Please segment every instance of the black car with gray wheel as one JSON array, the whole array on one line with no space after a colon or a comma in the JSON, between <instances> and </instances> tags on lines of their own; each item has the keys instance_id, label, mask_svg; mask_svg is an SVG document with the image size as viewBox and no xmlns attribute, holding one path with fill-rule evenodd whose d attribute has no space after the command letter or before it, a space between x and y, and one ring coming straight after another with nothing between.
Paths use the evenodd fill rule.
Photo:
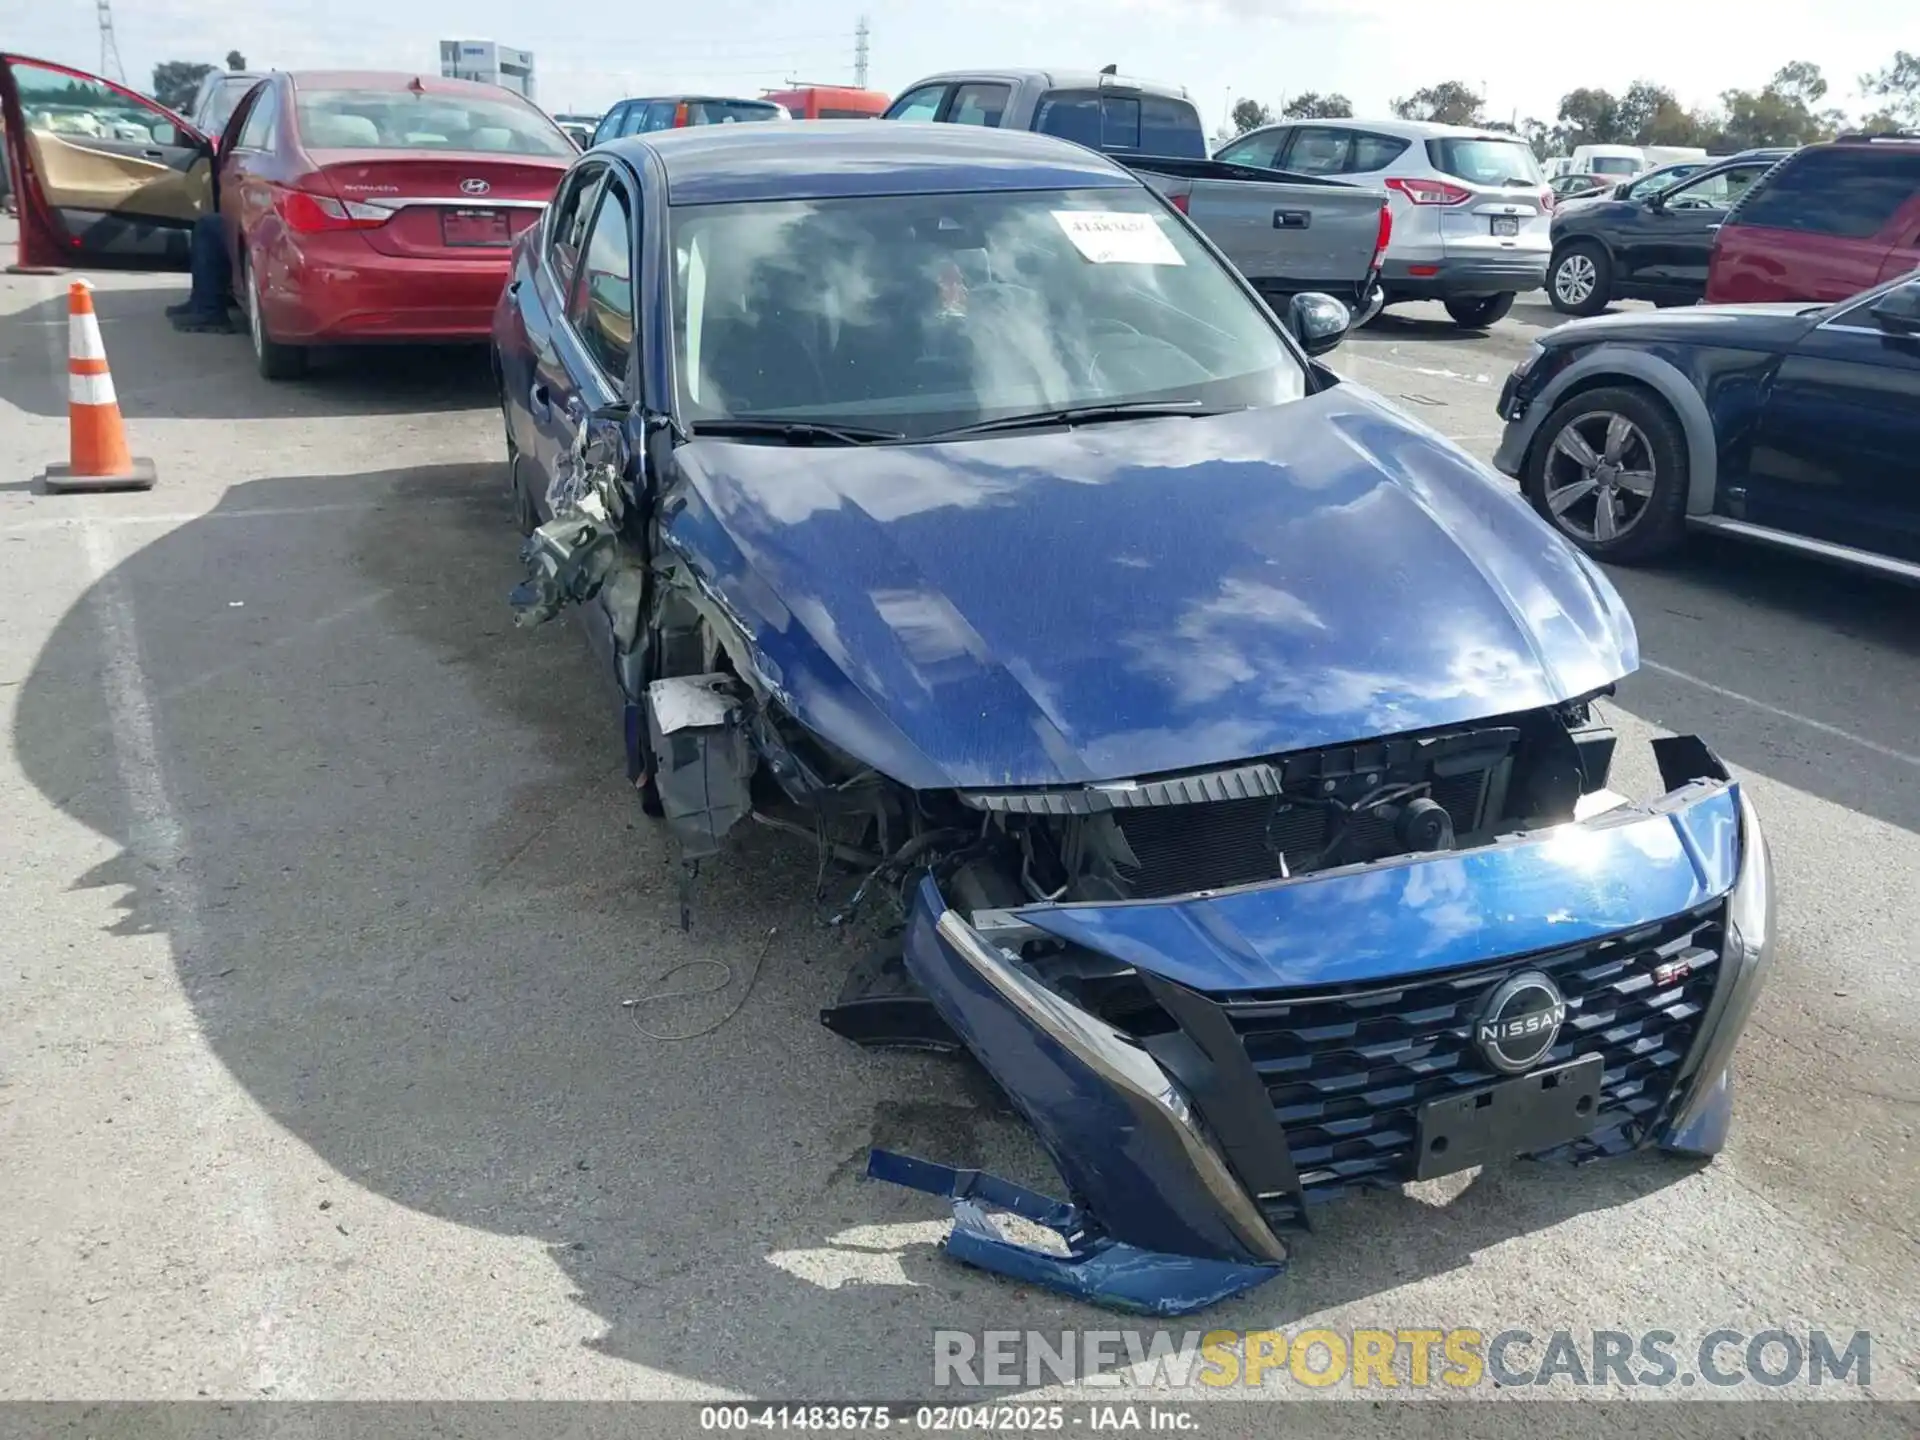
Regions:
<instances>
[{"instance_id":1,"label":"black car with gray wheel","mask_svg":"<svg viewBox=\"0 0 1920 1440\"><path fill-rule=\"evenodd\" d=\"M1544 333L1504 384L1498 406L1507 428L1493 460L1560 534L1597 560L1646 561L1674 550L1692 529L1761 542L1920 583L1920 346L1920 278L1908 274L1838 304L1699 306L1583 319Z\"/></svg>"},{"instance_id":2,"label":"black car with gray wheel","mask_svg":"<svg viewBox=\"0 0 1920 1440\"><path fill-rule=\"evenodd\" d=\"M1777 156L1767 152L1757 157L1737 157L1688 175L1667 188L1623 198L1581 200L1557 211L1551 226L1551 248L1546 287L1550 304L1562 313L1583 317L1597 315L1615 300L1640 299L1663 305L1692 305L1704 295L1714 238L1732 206L1777 162Z\"/></svg>"}]
</instances>

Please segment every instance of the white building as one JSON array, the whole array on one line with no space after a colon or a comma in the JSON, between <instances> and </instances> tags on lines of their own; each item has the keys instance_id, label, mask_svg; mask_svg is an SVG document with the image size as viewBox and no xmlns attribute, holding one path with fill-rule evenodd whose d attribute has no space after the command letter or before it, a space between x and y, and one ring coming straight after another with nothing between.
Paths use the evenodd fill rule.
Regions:
<instances>
[{"instance_id":1,"label":"white building","mask_svg":"<svg viewBox=\"0 0 1920 1440\"><path fill-rule=\"evenodd\" d=\"M442 40L440 44L441 76L448 78L457 78L499 85L516 92L531 102L535 97L533 52L513 49L488 41L460 40Z\"/></svg>"}]
</instances>

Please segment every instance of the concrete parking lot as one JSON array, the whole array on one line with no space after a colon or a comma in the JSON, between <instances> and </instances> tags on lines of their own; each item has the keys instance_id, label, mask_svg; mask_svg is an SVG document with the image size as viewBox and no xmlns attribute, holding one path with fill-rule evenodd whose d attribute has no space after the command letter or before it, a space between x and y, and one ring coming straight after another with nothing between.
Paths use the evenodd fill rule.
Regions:
<instances>
[{"instance_id":1,"label":"concrete parking lot","mask_svg":"<svg viewBox=\"0 0 1920 1440\"><path fill-rule=\"evenodd\" d=\"M902 1397L928 1391L933 1329L1102 1327L1110 1317L943 1261L939 1204L859 1178L874 1142L1047 1184L1046 1162L989 1090L954 1062L858 1052L818 1024L856 950L815 922L813 849L766 834L703 874L685 935L670 852L623 788L618 727L572 629L514 630L504 600L519 573L485 357L456 350L342 354L297 384L257 380L243 337L177 336L160 316L183 277L104 275L96 305L136 452L156 459L161 484L146 495L44 497L28 482L66 447L64 279L0 276L0 702L8 735L0 807L0 1397ZM1649 736L1697 730L1739 770L1769 826L1783 899L1784 950L1741 1053L1735 1136L1711 1167L1643 1157L1574 1171L1524 1164L1336 1207L1280 1280L1207 1316L1206 1326L1442 1327L1874 1332L1874 1394L1920 1395L1919 1024L1912 1001L1920 902L1920 594L1776 554L1701 542L1672 567L1619 573L1647 659L1614 703L1625 789L1653 792ZM1535 294L1490 334L1456 330L1435 306L1394 311L1335 355L1337 366L1483 457L1494 449L1498 383L1552 313Z\"/></svg>"}]
</instances>

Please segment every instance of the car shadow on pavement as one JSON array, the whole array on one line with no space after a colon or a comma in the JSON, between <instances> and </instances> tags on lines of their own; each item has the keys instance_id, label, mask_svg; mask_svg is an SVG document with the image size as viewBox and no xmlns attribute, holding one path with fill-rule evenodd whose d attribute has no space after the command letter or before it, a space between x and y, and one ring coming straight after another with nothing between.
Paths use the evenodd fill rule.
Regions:
<instances>
[{"instance_id":1,"label":"car shadow on pavement","mask_svg":"<svg viewBox=\"0 0 1920 1440\"><path fill-rule=\"evenodd\" d=\"M515 631L504 601L519 572L500 466L449 465L414 470L285 478L234 485L216 510L171 532L119 540L120 561L61 619L19 693L14 742L23 770L50 804L122 848L75 884L124 888L118 931L169 933L182 986L207 1045L248 1096L338 1175L325 1214L275 1210L287 1245L330 1247L335 1268L375 1288L385 1281L354 1236L378 1197L435 1218L544 1245L605 1356L748 1394L870 1398L928 1393L934 1328L1114 1328L1115 1316L954 1266L936 1252L942 1205L862 1178L865 1150L877 1143L1052 1188L1049 1164L991 1087L960 1061L860 1052L818 1023L862 942L818 924L811 847L761 832L698 878L689 932L679 927L678 865L626 790L614 699L570 625ZM1471 1266L1479 1252L1689 1179L1691 1165L1634 1158L1582 1169L1518 1164L1484 1174L1445 1205L1395 1192L1338 1206L1303 1245L1288 1276L1191 1322L1200 1326L1268 1327ZM113 677L139 682L158 767L128 795L115 783ZM479 1387L495 1394L553 1377L507 1347ZM131 612L135 655L105 665L106 615ZM524 1291L503 1302L493 1330L551 1322Z\"/></svg>"},{"instance_id":2,"label":"car shadow on pavement","mask_svg":"<svg viewBox=\"0 0 1920 1440\"><path fill-rule=\"evenodd\" d=\"M1771 548L1696 535L1670 563L1642 568L1607 567L1634 618L1645 664L1621 685L1620 703L1643 718L1671 730L1699 732L1725 759L1850 809L1920 834L1920 785L1915 785L1916 726L1920 705L1920 589Z\"/></svg>"},{"instance_id":3,"label":"car shadow on pavement","mask_svg":"<svg viewBox=\"0 0 1920 1440\"><path fill-rule=\"evenodd\" d=\"M242 419L402 413L430 409L457 409L489 404L495 395L491 369L484 345L359 346L315 349L309 374L298 380L270 382L258 376L245 329L230 335L180 333L166 319L164 307L185 297L178 285L157 282L149 287L98 287L93 296L122 414L128 419ZM67 297L62 292L7 318L0 326L0 398L31 414L60 418L67 414ZM234 311L236 327L245 321Z\"/></svg>"}]
</instances>

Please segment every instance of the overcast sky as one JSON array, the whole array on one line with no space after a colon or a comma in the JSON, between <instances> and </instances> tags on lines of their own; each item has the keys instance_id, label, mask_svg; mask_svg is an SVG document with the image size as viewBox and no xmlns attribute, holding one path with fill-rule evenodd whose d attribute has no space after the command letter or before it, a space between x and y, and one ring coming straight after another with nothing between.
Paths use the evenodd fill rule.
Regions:
<instances>
[{"instance_id":1,"label":"overcast sky","mask_svg":"<svg viewBox=\"0 0 1920 1440\"><path fill-rule=\"evenodd\" d=\"M216 60L235 47L258 67L436 68L439 39L489 39L535 52L537 99L551 110L595 111L624 94L699 90L752 94L788 79L851 83L855 25L864 11L872 24L870 84L892 94L931 70L982 65L1096 68L1113 61L1125 72L1185 85L1211 126L1221 118L1229 93L1273 102L1307 89L1345 92L1362 116L1384 112L1390 98L1450 77L1485 87L1490 115L1553 118L1559 95L1581 84L1620 90L1637 77L1667 85L1687 104L1708 104L1729 87L1757 88L1780 64L1801 58L1821 65L1832 87L1828 102L1860 114L1857 75L1888 63L1897 45L1920 45L1920 19L1901 27L1893 17L1916 12L1898 0L1825 0L1810 9L1767 0L1172 0L788 0L784 6L741 0L664 4L614 0L302 0L113 0L117 37L128 80L144 89L158 60ZM100 63L94 0L0 0L0 45L95 71Z\"/></svg>"}]
</instances>

